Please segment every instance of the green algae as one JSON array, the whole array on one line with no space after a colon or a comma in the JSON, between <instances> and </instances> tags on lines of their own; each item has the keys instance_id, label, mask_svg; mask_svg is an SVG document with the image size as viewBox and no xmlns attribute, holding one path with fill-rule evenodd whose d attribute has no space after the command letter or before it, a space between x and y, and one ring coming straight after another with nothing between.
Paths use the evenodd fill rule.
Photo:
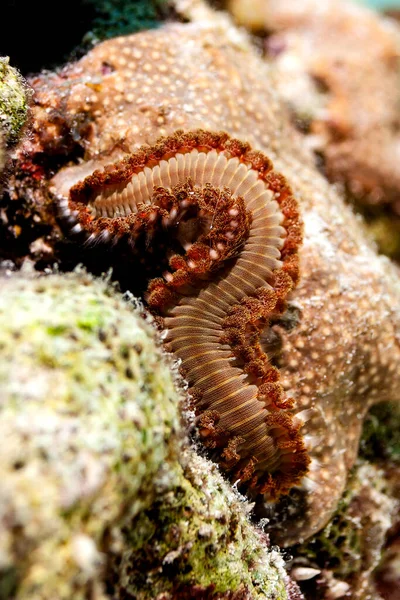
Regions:
<instances>
[{"instance_id":1,"label":"green algae","mask_svg":"<svg viewBox=\"0 0 400 600\"><path fill-rule=\"evenodd\" d=\"M18 142L27 119L30 93L23 79L17 70L10 65L8 57L0 57L0 130L2 130L7 146L10 146Z\"/></svg>"},{"instance_id":2,"label":"green algae","mask_svg":"<svg viewBox=\"0 0 400 600\"><path fill-rule=\"evenodd\" d=\"M183 466L175 469L176 481L173 494L169 489L161 494L149 509L143 511L134 519L127 534L126 545L130 550L126 552L119 567L120 583L118 598L133 597L138 600L144 600L164 594L166 598L230 598L234 592L237 598L268 599L287 599L284 564L279 552L268 549L267 536L250 526L246 514L249 506L245 501L241 501L222 478L216 466L187 449L181 459Z\"/></svg>"},{"instance_id":3,"label":"green algae","mask_svg":"<svg viewBox=\"0 0 400 600\"><path fill-rule=\"evenodd\" d=\"M372 408L368 414L365 421L360 446L360 455L366 460L377 463L389 460L394 462L400 465L400 407L398 403L381 403Z\"/></svg>"},{"instance_id":4,"label":"green algae","mask_svg":"<svg viewBox=\"0 0 400 600\"><path fill-rule=\"evenodd\" d=\"M0 598L55 600L92 598L96 600L136 598L140 600L189 598L251 600L286 600L296 587L289 582L280 552L269 547L267 536L251 524L248 518L251 505L237 495L214 466L183 441L182 400L174 368L163 352L152 325L142 318L143 309L115 291L108 283L80 271L64 275L39 276L29 273L1 275L0 314L0 437Z\"/></svg>"},{"instance_id":5,"label":"green algae","mask_svg":"<svg viewBox=\"0 0 400 600\"><path fill-rule=\"evenodd\" d=\"M96 281L82 272L70 275L27 278L16 276L2 279L0 301L0 343L2 359L0 365L1 411L0 434L2 438L0 453L2 531L0 536L1 588L8 587L9 573L16 569L19 577L18 598L87 598L87 588L95 587L99 598L106 597L100 583L104 565L104 554L118 542L119 531L125 522L154 500L154 479L167 462L175 459L178 446L178 411L179 397L169 368L156 344L152 327L143 320L135 309L103 281Z\"/></svg>"}]
</instances>

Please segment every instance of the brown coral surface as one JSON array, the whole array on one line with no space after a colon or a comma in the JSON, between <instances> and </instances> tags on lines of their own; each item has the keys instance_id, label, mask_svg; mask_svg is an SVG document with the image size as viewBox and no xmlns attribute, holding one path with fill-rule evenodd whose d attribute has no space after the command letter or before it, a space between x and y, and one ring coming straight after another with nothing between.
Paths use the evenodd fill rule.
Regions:
<instances>
[{"instance_id":1,"label":"brown coral surface","mask_svg":"<svg viewBox=\"0 0 400 600\"><path fill-rule=\"evenodd\" d=\"M231 0L230 8L240 23L268 31L267 53L278 70L278 86L304 127L308 128L309 140L317 151L322 153L329 179L345 183L351 194L367 203L392 203L396 210L400 211L399 201L400 179L398 167L400 149L399 126L400 87L398 77L400 49L400 29L395 22L352 2L340 0L301 0L295 3L290 1L262 0L256 4L250 22L245 9L246 3L242 0Z\"/></svg>"},{"instance_id":2,"label":"brown coral surface","mask_svg":"<svg viewBox=\"0 0 400 600\"><path fill-rule=\"evenodd\" d=\"M94 171L134 151L142 144L153 144L160 135L170 135L178 129L217 131L221 130L263 152L273 161L275 169L286 177L298 201L304 224L304 242L300 250L301 277L298 286L289 296L287 310L270 325L268 341L280 350L275 359L286 394L294 399L292 414L305 424L302 430L311 460L308 474L289 496L277 504L265 504L262 512L277 515L275 539L288 544L304 539L328 521L344 488L348 470L355 461L363 419L369 407L380 400L399 400L400 328L398 273L388 261L377 256L364 237L360 225L328 183L315 171L312 155L301 145L301 139L291 126L280 101L274 91L269 68L253 51L243 36L230 26L194 25L169 25L159 30L111 40L99 45L82 59L56 75L42 75L32 81L35 91L34 132L30 142L20 154L26 164L34 165L37 152L67 157L69 151L84 158L80 164L61 170L50 184L57 194L68 195L69 189ZM50 176L48 169L35 188L34 196L47 202L50 197L43 194ZM140 280L144 268L129 266L131 278ZM84 261L87 250L82 245L79 256Z\"/></svg>"}]
</instances>

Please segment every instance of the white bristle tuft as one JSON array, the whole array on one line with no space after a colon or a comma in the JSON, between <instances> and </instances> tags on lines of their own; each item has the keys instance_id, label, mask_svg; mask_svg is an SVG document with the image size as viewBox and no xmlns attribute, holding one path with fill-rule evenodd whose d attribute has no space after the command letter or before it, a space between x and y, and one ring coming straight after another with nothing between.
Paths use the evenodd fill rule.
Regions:
<instances>
[{"instance_id":1,"label":"white bristle tuft","mask_svg":"<svg viewBox=\"0 0 400 600\"><path fill-rule=\"evenodd\" d=\"M71 228L71 232L75 234L80 232L82 231L82 227L79 222Z\"/></svg>"},{"instance_id":2,"label":"white bristle tuft","mask_svg":"<svg viewBox=\"0 0 400 600\"><path fill-rule=\"evenodd\" d=\"M109 231L105 229L99 235L99 239L102 241L108 241L111 235Z\"/></svg>"},{"instance_id":3,"label":"white bristle tuft","mask_svg":"<svg viewBox=\"0 0 400 600\"><path fill-rule=\"evenodd\" d=\"M315 412L313 409L306 409L302 411L301 411L294 416L294 422L299 425L302 426L314 416Z\"/></svg>"},{"instance_id":4,"label":"white bristle tuft","mask_svg":"<svg viewBox=\"0 0 400 600\"><path fill-rule=\"evenodd\" d=\"M300 485L295 487L300 487L308 492L314 493L318 488L318 484L315 481L310 478L306 476L304 476L301 480Z\"/></svg>"}]
</instances>

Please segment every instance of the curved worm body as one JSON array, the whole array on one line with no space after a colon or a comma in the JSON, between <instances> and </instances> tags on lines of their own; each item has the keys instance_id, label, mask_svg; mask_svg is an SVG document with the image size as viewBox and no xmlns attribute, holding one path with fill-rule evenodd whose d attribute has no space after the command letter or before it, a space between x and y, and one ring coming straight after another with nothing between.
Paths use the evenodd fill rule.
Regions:
<instances>
[{"instance_id":1,"label":"curved worm body","mask_svg":"<svg viewBox=\"0 0 400 600\"><path fill-rule=\"evenodd\" d=\"M286 298L298 280L298 248L301 242L301 223L296 203L284 178L273 171L270 161L261 153L252 151L249 146L224 134L198 130L188 133L179 132L161 140L152 147L143 147L133 154L114 164L94 173L72 187L68 197L60 200L64 215L75 220L74 231L84 230L90 240L127 237L132 242L144 236L151 242L157 231L167 232L170 243L169 268L162 277L151 280L145 295L150 309L161 317L160 322L167 331L165 340L168 349L180 359L182 371L189 384L197 419L198 431L204 443L233 478L273 498L285 493L305 475L309 461L301 433L301 420L293 416L293 401L285 396L279 381L279 372L271 363L267 348L262 347L260 335L286 308Z\"/></svg>"}]
</instances>

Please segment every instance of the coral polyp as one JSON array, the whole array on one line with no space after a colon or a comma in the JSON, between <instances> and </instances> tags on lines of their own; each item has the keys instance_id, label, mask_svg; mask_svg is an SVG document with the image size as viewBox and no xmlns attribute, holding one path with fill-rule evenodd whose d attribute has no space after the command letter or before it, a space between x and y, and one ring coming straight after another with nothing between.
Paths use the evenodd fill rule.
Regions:
<instances>
[{"instance_id":1,"label":"coral polyp","mask_svg":"<svg viewBox=\"0 0 400 600\"><path fill-rule=\"evenodd\" d=\"M149 308L158 315L160 324L166 331L165 342L167 347L180 361L182 371L189 384L200 437L233 479L272 498L288 492L306 474L309 460L301 432L302 419L296 417L292 399L286 396L280 383L278 370L270 361L274 351L260 338L271 322L285 312L287 297L299 279L298 249L302 239L300 215L290 188L283 177L273 171L271 161L263 154L252 150L249 145L222 133L195 130L162 138L152 146L144 146L121 160L93 173L71 187L68 197L62 195L59 201L64 215L73 221L72 231L84 231L90 241L128 239L133 252L157 243L157 233L163 232L169 269L149 281L145 295Z\"/></svg>"}]
</instances>

